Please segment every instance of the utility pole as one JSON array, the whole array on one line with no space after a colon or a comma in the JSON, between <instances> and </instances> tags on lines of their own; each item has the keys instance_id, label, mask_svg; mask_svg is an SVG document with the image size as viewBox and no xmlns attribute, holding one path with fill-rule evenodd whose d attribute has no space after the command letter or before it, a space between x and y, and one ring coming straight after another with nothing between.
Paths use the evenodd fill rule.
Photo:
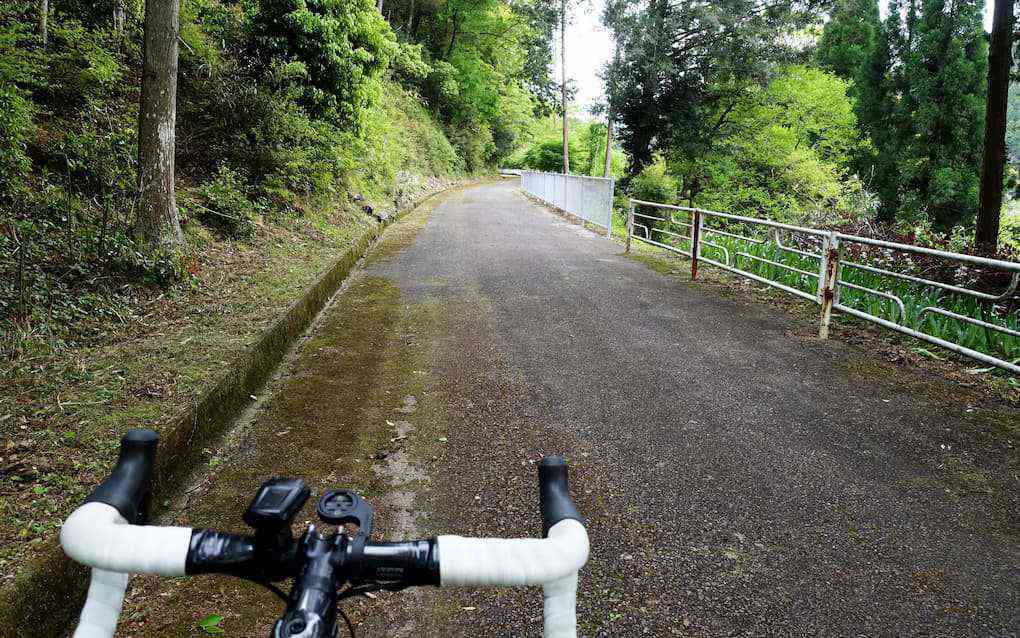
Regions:
<instances>
[{"instance_id":1,"label":"utility pole","mask_svg":"<svg viewBox=\"0 0 1020 638\"><path fill-rule=\"evenodd\" d=\"M567 5L566 0L561 0L561 67L562 83L561 87L562 93L562 119L563 153L563 175L570 175L569 148L569 132L568 111L567 88L566 53L565 34Z\"/></svg>"},{"instance_id":2,"label":"utility pole","mask_svg":"<svg viewBox=\"0 0 1020 638\"><path fill-rule=\"evenodd\" d=\"M613 103L615 84L615 71L619 61L619 47L617 44L614 51L613 62L609 69L607 97L607 126L605 156L605 161L603 175L604 179L611 177L611 165L613 133L613 120L614 116Z\"/></svg>"},{"instance_id":3,"label":"utility pole","mask_svg":"<svg viewBox=\"0 0 1020 638\"><path fill-rule=\"evenodd\" d=\"M1010 71L1012 66L1012 52L1014 20L1014 0L995 0L993 21L989 51L984 147L975 238L976 247L994 253L997 248L1003 193L1006 121Z\"/></svg>"}]
</instances>

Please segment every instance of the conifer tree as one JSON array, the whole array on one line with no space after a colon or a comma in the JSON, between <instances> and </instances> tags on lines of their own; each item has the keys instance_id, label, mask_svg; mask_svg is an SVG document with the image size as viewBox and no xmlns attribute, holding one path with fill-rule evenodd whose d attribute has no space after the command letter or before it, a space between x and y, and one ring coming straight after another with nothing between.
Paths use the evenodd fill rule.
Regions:
<instances>
[{"instance_id":1,"label":"conifer tree","mask_svg":"<svg viewBox=\"0 0 1020 638\"><path fill-rule=\"evenodd\" d=\"M973 219L977 211L984 119L987 60L987 42L982 29L981 2L977 0L923 0L913 25L909 23L900 79L905 85L901 104L910 120L910 130L900 153L902 206L901 215L909 221L925 215L938 230L948 230L953 226Z\"/></svg>"}]
</instances>

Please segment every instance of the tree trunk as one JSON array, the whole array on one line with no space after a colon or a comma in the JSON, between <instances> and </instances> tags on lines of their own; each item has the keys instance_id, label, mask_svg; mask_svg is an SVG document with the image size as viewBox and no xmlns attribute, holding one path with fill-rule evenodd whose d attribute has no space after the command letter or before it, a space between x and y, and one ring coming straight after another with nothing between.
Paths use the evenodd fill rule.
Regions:
<instances>
[{"instance_id":1,"label":"tree trunk","mask_svg":"<svg viewBox=\"0 0 1020 638\"><path fill-rule=\"evenodd\" d=\"M458 25L459 15L455 12L452 18L452 25L451 32L446 51L443 57L444 60L449 60L453 48L454 47L458 29Z\"/></svg>"},{"instance_id":2,"label":"tree trunk","mask_svg":"<svg viewBox=\"0 0 1020 638\"><path fill-rule=\"evenodd\" d=\"M565 37L566 15L566 0L561 0L561 38L562 108L563 166L563 174L570 175L569 146L569 133L567 89L566 52Z\"/></svg>"},{"instance_id":3,"label":"tree trunk","mask_svg":"<svg viewBox=\"0 0 1020 638\"><path fill-rule=\"evenodd\" d=\"M40 0L38 26L39 32L43 46L48 45L48 8L49 4L48 0Z\"/></svg>"},{"instance_id":4,"label":"tree trunk","mask_svg":"<svg viewBox=\"0 0 1020 638\"><path fill-rule=\"evenodd\" d=\"M174 183L176 96L177 86L179 14L179 0L146 0L145 5L142 81L139 115L138 153L139 171L138 195L139 201L134 231L150 248L174 251L185 245L175 200Z\"/></svg>"},{"instance_id":5,"label":"tree trunk","mask_svg":"<svg viewBox=\"0 0 1020 638\"><path fill-rule=\"evenodd\" d=\"M380 14L382 14L383 10L383 0L378 0L377 7Z\"/></svg>"},{"instance_id":6,"label":"tree trunk","mask_svg":"<svg viewBox=\"0 0 1020 638\"><path fill-rule=\"evenodd\" d=\"M121 37L124 35L125 18L125 0L115 0L113 14L114 29L116 36Z\"/></svg>"},{"instance_id":7,"label":"tree trunk","mask_svg":"<svg viewBox=\"0 0 1020 638\"><path fill-rule=\"evenodd\" d=\"M990 39L984 148L975 241L978 247L989 252L994 252L997 248L1003 193L1004 168L1006 152L1005 143L1007 103L1012 55L1014 13L1013 0L995 0L992 30Z\"/></svg>"},{"instance_id":8,"label":"tree trunk","mask_svg":"<svg viewBox=\"0 0 1020 638\"><path fill-rule=\"evenodd\" d=\"M415 0L411 0L410 5L408 16L406 23L405 31L409 34L411 33L416 9L416 5Z\"/></svg>"},{"instance_id":9,"label":"tree trunk","mask_svg":"<svg viewBox=\"0 0 1020 638\"><path fill-rule=\"evenodd\" d=\"M612 143L613 137L613 125L612 116L611 113L607 119L606 147L605 152L605 157L603 175L604 178L609 178L611 174Z\"/></svg>"}]
</instances>

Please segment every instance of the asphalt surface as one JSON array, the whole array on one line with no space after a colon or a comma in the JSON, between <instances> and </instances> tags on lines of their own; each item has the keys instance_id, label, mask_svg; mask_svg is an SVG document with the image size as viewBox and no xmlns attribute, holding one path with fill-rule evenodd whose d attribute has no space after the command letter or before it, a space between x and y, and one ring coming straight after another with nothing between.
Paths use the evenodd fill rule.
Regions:
<instances>
[{"instance_id":1,"label":"asphalt surface","mask_svg":"<svg viewBox=\"0 0 1020 638\"><path fill-rule=\"evenodd\" d=\"M326 480L362 488L378 507L377 536L393 538L442 534L521 536L540 532L534 462L546 453L564 453L571 463L573 492L588 520L593 554L581 578L578 617L585 636L878 635L1020 636L1020 480L1015 413L974 408L972 399L940 380L883 365L858 348L814 339L815 327L774 308L654 270L622 254L622 248L528 202L510 181L455 192L416 228L368 263L333 305L254 420L262 425L235 435L223 468L202 479L202 507L186 504L182 519L197 525L220 520L207 503L228 484L249 489L260 471L310 473L337 458ZM535 636L541 634L541 596L538 590L422 590L381 596L351 608L361 636ZM201 601L216 613L248 591L196 579L197 585L138 584L130 611L174 600L131 628L131 635L185 635ZM228 635L257 635L277 610L269 597L227 616ZM294 445L305 446L315 463L286 462L290 428L318 428ZM349 446L323 452L333 431ZM358 440L356 427L383 428ZM355 394L359 408L337 407Z\"/></svg>"}]
</instances>

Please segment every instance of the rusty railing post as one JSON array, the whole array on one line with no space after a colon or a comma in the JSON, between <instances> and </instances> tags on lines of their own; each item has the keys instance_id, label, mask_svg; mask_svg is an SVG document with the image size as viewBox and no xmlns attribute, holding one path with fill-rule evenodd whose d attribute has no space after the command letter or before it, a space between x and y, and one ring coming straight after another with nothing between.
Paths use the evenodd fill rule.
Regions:
<instances>
[{"instance_id":1,"label":"rusty railing post","mask_svg":"<svg viewBox=\"0 0 1020 638\"><path fill-rule=\"evenodd\" d=\"M698 272L698 261L700 250L700 237L702 228L703 220L700 210L694 208L691 229L691 280L697 280Z\"/></svg>"},{"instance_id":2,"label":"rusty railing post","mask_svg":"<svg viewBox=\"0 0 1020 638\"><path fill-rule=\"evenodd\" d=\"M818 297L821 308L821 314L819 328L819 339L828 339L832 312L834 304L837 300L838 294L838 285L842 256L842 248L834 232L830 232L824 239L822 250L821 270L819 278Z\"/></svg>"},{"instance_id":3,"label":"rusty railing post","mask_svg":"<svg viewBox=\"0 0 1020 638\"><path fill-rule=\"evenodd\" d=\"M629 200L629 205L626 229L625 253L629 253L631 249L631 245L634 223L635 205L633 200Z\"/></svg>"}]
</instances>

